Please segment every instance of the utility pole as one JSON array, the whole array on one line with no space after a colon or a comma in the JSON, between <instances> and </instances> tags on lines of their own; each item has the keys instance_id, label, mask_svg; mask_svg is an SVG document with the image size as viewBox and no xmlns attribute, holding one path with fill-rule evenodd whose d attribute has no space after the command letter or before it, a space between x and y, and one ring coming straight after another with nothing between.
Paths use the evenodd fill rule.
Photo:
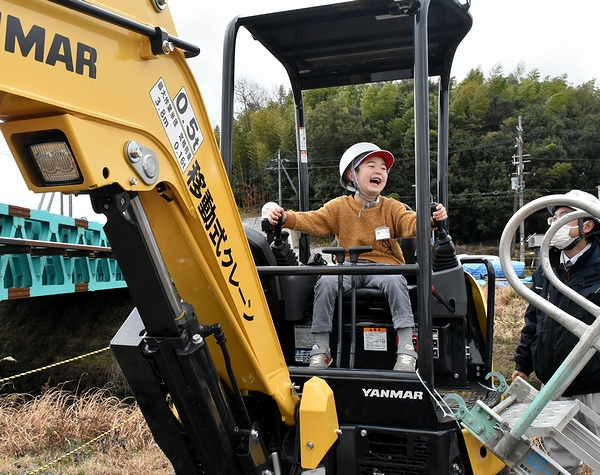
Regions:
<instances>
[{"instance_id":1,"label":"utility pole","mask_svg":"<svg viewBox=\"0 0 600 475\"><path fill-rule=\"evenodd\" d=\"M277 157L278 165L278 198L278 202L279 206L282 206L282 195L281 174L281 161L280 150L278 147L278 153Z\"/></svg>"},{"instance_id":2,"label":"utility pole","mask_svg":"<svg viewBox=\"0 0 600 475\"><path fill-rule=\"evenodd\" d=\"M522 118L520 115L518 118L518 125L517 129L518 135L517 140L518 154L519 164L518 162L519 183L519 187L518 191L519 195L519 209L521 209L523 205L524 180L523 177L523 157ZM524 221L521 221L520 226L520 254L519 254L521 262L524 262Z\"/></svg>"},{"instance_id":3,"label":"utility pole","mask_svg":"<svg viewBox=\"0 0 600 475\"><path fill-rule=\"evenodd\" d=\"M298 195L298 192L282 160L279 147L277 154L278 174L278 197L279 201L278 204L282 207L282 188L281 171L283 170L287 178L289 183L296 195Z\"/></svg>"},{"instance_id":4,"label":"utility pole","mask_svg":"<svg viewBox=\"0 0 600 475\"><path fill-rule=\"evenodd\" d=\"M513 155L513 165L517 166L517 171L512 180L512 189L516 192L515 199L515 208L517 199L518 197L518 209L522 208L524 203L523 202L525 185L524 178L524 163L528 163L530 160L524 161L522 158L530 155L523 155L523 139L522 135L523 131L522 124L522 117L518 116L517 137L517 142L516 146L518 150L517 156ZM525 238L524 233L524 224L523 220L520 224L520 236L519 243L520 252L519 257L520 261L524 262L524 242Z\"/></svg>"}]
</instances>

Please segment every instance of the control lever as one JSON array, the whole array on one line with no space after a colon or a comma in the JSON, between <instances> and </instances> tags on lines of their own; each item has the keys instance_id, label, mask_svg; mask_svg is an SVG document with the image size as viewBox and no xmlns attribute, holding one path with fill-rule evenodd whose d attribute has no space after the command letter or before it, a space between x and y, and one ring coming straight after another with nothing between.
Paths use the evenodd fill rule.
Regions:
<instances>
[{"instance_id":1,"label":"control lever","mask_svg":"<svg viewBox=\"0 0 600 475\"><path fill-rule=\"evenodd\" d=\"M337 329L336 368L341 368L342 343L343 333L342 335L343 317L343 304L342 300L343 296L343 274L338 274L338 288L337 311L338 326ZM338 266L342 266L345 260L346 250L342 247L327 247L322 249L322 252L334 256Z\"/></svg>"},{"instance_id":2,"label":"control lever","mask_svg":"<svg viewBox=\"0 0 600 475\"><path fill-rule=\"evenodd\" d=\"M346 249L342 247L326 247L321 250L324 253L329 254L335 257L337 264L341 264L345 261Z\"/></svg>"},{"instance_id":3,"label":"control lever","mask_svg":"<svg viewBox=\"0 0 600 475\"><path fill-rule=\"evenodd\" d=\"M284 240L288 235L286 231L285 236L282 232L283 223L281 215L274 227L274 238L270 245L271 248L276 258L278 266L279 265L293 266L298 264L297 257L287 242L284 243Z\"/></svg>"},{"instance_id":4,"label":"control lever","mask_svg":"<svg viewBox=\"0 0 600 475\"><path fill-rule=\"evenodd\" d=\"M280 247L282 246L282 236L281 238L283 223L283 217L279 216L277 223L275 226L274 230L274 234L273 245Z\"/></svg>"},{"instance_id":5,"label":"control lever","mask_svg":"<svg viewBox=\"0 0 600 475\"><path fill-rule=\"evenodd\" d=\"M432 217L432 219L436 228L437 228L438 236L443 239L447 234L442 222L436 220ZM431 201L430 206L431 215L436 211L439 204L438 202L432 202Z\"/></svg>"},{"instance_id":6,"label":"control lever","mask_svg":"<svg viewBox=\"0 0 600 475\"><path fill-rule=\"evenodd\" d=\"M437 229L435 232L435 245L433 253L432 268L433 272L454 268L460 265L456 256L456 251L450 235L449 235L444 226L445 220L444 222L440 222L432 218ZM430 205L432 215L439 203L433 201ZM436 296L439 301L440 296ZM443 301L442 303L447 307L447 306Z\"/></svg>"},{"instance_id":7,"label":"control lever","mask_svg":"<svg viewBox=\"0 0 600 475\"><path fill-rule=\"evenodd\" d=\"M354 368L356 349L356 280L354 274L351 277L351 342L349 360L349 367ZM370 252L373 250L371 246L351 246L349 250L351 265L357 265L361 253Z\"/></svg>"},{"instance_id":8,"label":"control lever","mask_svg":"<svg viewBox=\"0 0 600 475\"><path fill-rule=\"evenodd\" d=\"M456 313L456 308L445 300L446 299L442 296L436 291L434 286L432 284L432 295L443 305L452 313Z\"/></svg>"}]
</instances>

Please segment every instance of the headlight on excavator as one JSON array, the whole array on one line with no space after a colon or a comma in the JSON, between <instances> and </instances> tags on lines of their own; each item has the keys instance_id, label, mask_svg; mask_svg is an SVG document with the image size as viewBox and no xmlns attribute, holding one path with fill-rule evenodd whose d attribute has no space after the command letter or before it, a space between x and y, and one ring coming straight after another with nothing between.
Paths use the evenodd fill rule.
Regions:
<instances>
[{"instance_id":1,"label":"headlight on excavator","mask_svg":"<svg viewBox=\"0 0 600 475\"><path fill-rule=\"evenodd\" d=\"M38 173L43 186L74 184L82 183L83 179L72 152L66 140L66 139L51 139L47 141L31 142L26 144L31 159Z\"/></svg>"}]
</instances>

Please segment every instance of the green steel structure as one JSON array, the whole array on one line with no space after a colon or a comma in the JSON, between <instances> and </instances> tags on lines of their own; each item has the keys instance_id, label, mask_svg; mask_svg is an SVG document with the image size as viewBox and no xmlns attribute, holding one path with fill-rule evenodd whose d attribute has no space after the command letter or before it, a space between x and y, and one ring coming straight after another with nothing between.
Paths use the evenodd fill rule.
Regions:
<instances>
[{"instance_id":1,"label":"green steel structure","mask_svg":"<svg viewBox=\"0 0 600 475\"><path fill-rule=\"evenodd\" d=\"M126 283L100 223L54 214L40 210L32 210L0 203L0 280L3 284L0 288L0 300L23 298L68 293L112 289L126 287Z\"/></svg>"}]
</instances>

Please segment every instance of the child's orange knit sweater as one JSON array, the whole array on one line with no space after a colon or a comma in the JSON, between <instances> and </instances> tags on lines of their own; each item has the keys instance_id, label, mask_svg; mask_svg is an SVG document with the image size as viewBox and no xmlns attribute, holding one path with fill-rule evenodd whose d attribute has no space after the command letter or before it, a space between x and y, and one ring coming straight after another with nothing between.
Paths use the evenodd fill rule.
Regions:
<instances>
[{"instance_id":1,"label":"child's orange knit sweater","mask_svg":"<svg viewBox=\"0 0 600 475\"><path fill-rule=\"evenodd\" d=\"M403 204L394 199L381 196L378 205L366 208L360 212L363 207L353 196L345 195L334 199L325 204L321 209L315 211L301 212L287 211L287 218L284 227L312 234L320 234L333 233L337 238L339 246L347 249L352 246L372 246L373 252L361 254L361 258L375 262L391 264L404 264L405 260L397 239L416 236L416 212L408 211ZM380 231L380 235L387 236L386 230L380 227L389 228L389 238L383 239L376 239L376 228Z\"/></svg>"}]
</instances>

